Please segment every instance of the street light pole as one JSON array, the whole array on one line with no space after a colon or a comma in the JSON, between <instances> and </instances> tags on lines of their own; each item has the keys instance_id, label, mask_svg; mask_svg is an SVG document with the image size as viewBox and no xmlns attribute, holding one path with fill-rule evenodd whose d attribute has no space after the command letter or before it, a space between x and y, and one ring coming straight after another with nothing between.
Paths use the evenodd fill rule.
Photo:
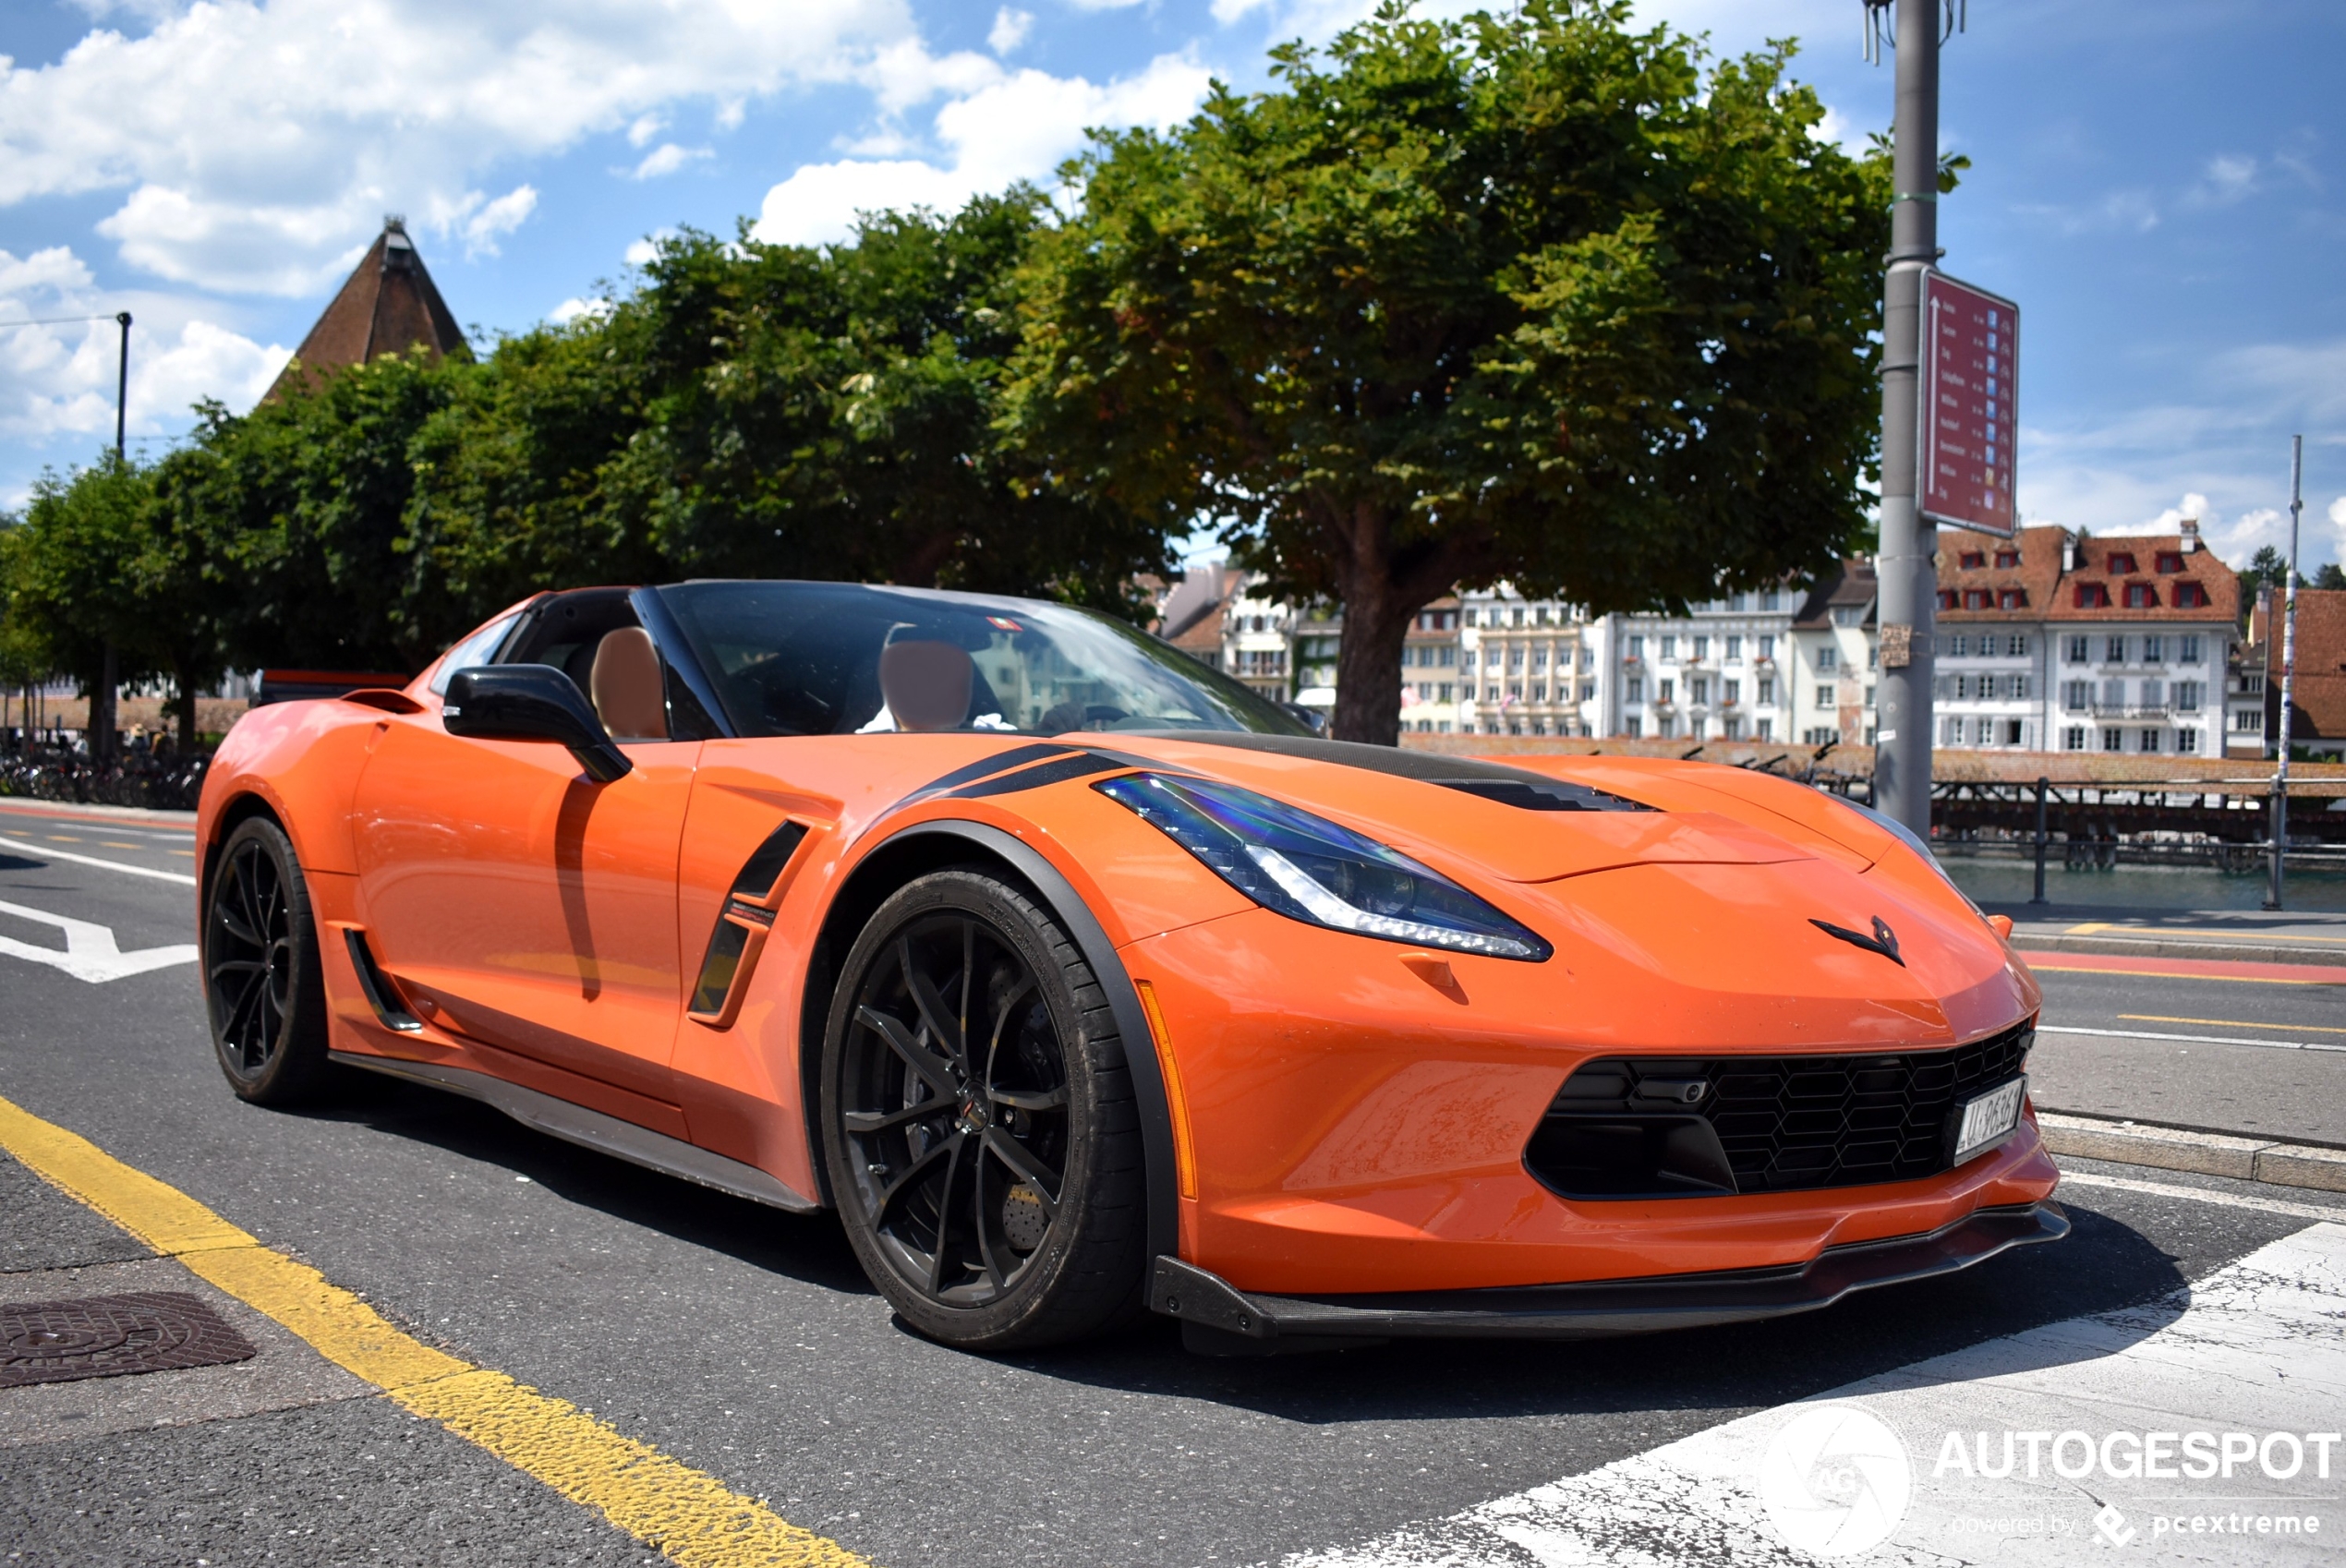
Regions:
<instances>
[{"instance_id":1,"label":"street light pole","mask_svg":"<svg viewBox=\"0 0 2346 1568\"><path fill-rule=\"evenodd\" d=\"M2291 520L2291 544L2285 573L2285 610L2283 615L2282 655L2279 704L2277 763L2271 803L2271 833L2272 846L2269 889L2263 907L2268 911L2281 911L2288 816L2286 791L2289 773L2293 682L2300 519L2302 513L2302 475L2303 434L2292 437Z\"/></svg>"},{"instance_id":2,"label":"street light pole","mask_svg":"<svg viewBox=\"0 0 2346 1568\"><path fill-rule=\"evenodd\" d=\"M111 638L103 641L99 687L92 694L89 718L86 722L92 766L103 766L111 757L116 746L116 694L119 679L118 656ZM127 309L115 316L121 332L118 366L116 435L115 449L118 469L126 461L127 357L132 315Z\"/></svg>"},{"instance_id":3,"label":"street light pole","mask_svg":"<svg viewBox=\"0 0 2346 1568\"><path fill-rule=\"evenodd\" d=\"M118 462L124 458L126 451L127 358L130 330L133 318L128 311L121 311L115 318L120 327L120 347L118 375L115 452Z\"/></svg>"},{"instance_id":4,"label":"street light pole","mask_svg":"<svg viewBox=\"0 0 2346 1568\"><path fill-rule=\"evenodd\" d=\"M1923 275L1941 254L1937 245L1939 55L1941 0L1895 0L1895 101L1892 239L1885 279L1878 621L1882 653L1877 707L1875 797L1881 809L1926 838L1930 830L1933 645L1936 530L1918 507L1920 297ZM1869 29L1876 12L1894 0L1867 0Z\"/></svg>"}]
</instances>

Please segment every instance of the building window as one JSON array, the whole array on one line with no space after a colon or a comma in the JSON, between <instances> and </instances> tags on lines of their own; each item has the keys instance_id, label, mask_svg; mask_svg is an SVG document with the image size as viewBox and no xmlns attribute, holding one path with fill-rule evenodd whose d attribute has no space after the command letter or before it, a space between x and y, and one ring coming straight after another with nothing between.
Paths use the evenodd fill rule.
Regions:
<instances>
[{"instance_id":1,"label":"building window","mask_svg":"<svg viewBox=\"0 0 2346 1568\"><path fill-rule=\"evenodd\" d=\"M2253 734L2262 734L2264 716L2261 710L2252 709L2236 710L2232 717L2232 728L2235 732Z\"/></svg>"},{"instance_id":2,"label":"building window","mask_svg":"<svg viewBox=\"0 0 2346 1568\"><path fill-rule=\"evenodd\" d=\"M1499 702L1501 694L1499 686L1495 683L1484 685L1484 701L1494 703Z\"/></svg>"},{"instance_id":3,"label":"building window","mask_svg":"<svg viewBox=\"0 0 2346 1568\"><path fill-rule=\"evenodd\" d=\"M1820 673L1834 671L1838 667L1838 650L1833 646L1829 645L1817 650L1815 660L1815 668Z\"/></svg>"},{"instance_id":4,"label":"building window","mask_svg":"<svg viewBox=\"0 0 2346 1568\"><path fill-rule=\"evenodd\" d=\"M2026 595L2024 591L2016 589L2005 589L1999 592L1999 608L2008 611L2022 609L2026 603Z\"/></svg>"},{"instance_id":5,"label":"building window","mask_svg":"<svg viewBox=\"0 0 2346 1568\"><path fill-rule=\"evenodd\" d=\"M1858 605L1834 607L1831 612L1832 624L1847 627L1862 625L1865 616L1866 606Z\"/></svg>"},{"instance_id":6,"label":"building window","mask_svg":"<svg viewBox=\"0 0 2346 1568\"><path fill-rule=\"evenodd\" d=\"M1439 683L1436 689L1438 694L1437 700L1443 703L1448 703L1454 701L1454 686L1450 683Z\"/></svg>"},{"instance_id":7,"label":"building window","mask_svg":"<svg viewBox=\"0 0 2346 1568\"><path fill-rule=\"evenodd\" d=\"M2091 682L2086 681L2074 680L2062 683L2062 706L2070 712L2082 712L2091 706Z\"/></svg>"},{"instance_id":8,"label":"building window","mask_svg":"<svg viewBox=\"0 0 2346 1568\"><path fill-rule=\"evenodd\" d=\"M2024 673L2013 675L2009 679L2008 699L2014 701L2027 701L2029 696L2029 677Z\"/></svg>"},{"instance_id":9,"label":"building window","mask_svg":"<svg viewBox=\"0 0 2346 1568\"><path fill-rule=\"evenodd\" d=\"M2087 730L2085 727L2072 726L2063 730L2063 749L2072 752L2083 752L2086 746Z\"/></svg>"},{"instance_id":10,"label":"building window","mask_svg":"<svg viewBox=\"0 0 2346 1568\"><path fill-rule=\"evenodd\" d=\"M1776 638L1772 634L1763 634L1757 639L1757 658L1771 661L1775 657Z\"/></svg>"},{"instance_id":11,"label":"building window","mask_svg":"<svg viewBox=\"0 0 2346 1568\"><path fill-rule=\"evenodd\" d=\"M2164 639L2161 635L2150 634L2142 638L2142 662L2154 664L2164 663Z\"/></svg>"},{"instance_id":12,"label":"building window","mask_svg":"<svg viewBox=\"0 0 2346 1568\"><path fill-rule=\"evenodd\" d=\"M2104 681L2102 684L2102 706L2110 708L2122 708L2125 702L2125 683L2122 679L2111 678Z\"/></svg>"},{"instance_id":13,"label":"building window","mask_svg":"<svg viewBox=\"0 0 2346 1568\"><path fill-rule=\"evenodd\" d=\"M1770 706L1774 703L1775 681L1772 679L1760 679L1756 683L1756 701L1762 706Z\"/></svg>"},{"instance_id":14,"label":"building window","mask_svg":"<svg viewBox=\"0 0 2346 1568\"><path fill-rule=\"evenodd\" d=\"M1938 595L1939 608L1943 610L1953 610L1960 608L1960 596L1953 590L1941 590Z\"/></svg>"},{"instance_id":15,"label":"building window","mask_svg":"<svg viewBox=\"0 0 2346 1568\"><path fill-rule=\"evenodd\" d=\"M2187 665L2200 664L2202 657L2202 647L2200 636L2189 633L2179 638L2178 658L2181 663Z\"/></svg>"},{"instance_id":16,"label":"building window","mask_svg":"<svg viewBox=\"0 0 2346 1568\"><path fill-rule=\"evenodd\" d=\"M1585 702L1596 700L1596 683L1592 681L1585 681L1580 683L1579 697L1581 701Z\"/></svg>"},{"instance_id":17,"label":"building window","mask_svg":"<svg viewBox=\"0 0 2346 1568\"><path fill-rule=\"evenodd\" d=\"M2128 584L2125 589L2125 607L2129 609L2142 609L2156 608L2159 602L2155 587L2148 584Z\"/></svg>"},{"instance_id":18,"label":"building window","mask_svg":"<svg viewBox=\"0 0 2346 1568\"><path fill-rule=\"evenodd\" d=\"M1969 639L1966 635L1957 634L1949 639L1949 655L1953 657L1964 657L1969 655Z\"/></svg>"},{"instance_id":19,"label":"building window","mask_svg":"<svg viewBox=\"0 0 2346 1568\"><path fill-rule=\"evenodd\" d=\"M1635 716L1625 718L1623 732L1626 738L1634 739L1640 738L1642 730L1641 718Z\"/></svg>"},{"instance_id":20,"label":"building window","mask_svg":"<svg viewBox=\"0 0 2346 1568\"><path fill-rule=\"evenodd\" d=\"M2106 640L2105 663L2123 663L2126 659L2126 639L2122 635L2110 637Z\"/></svg>"},{"instance_id":21,"label":"building window","mask_svg":"<svg viewBox=\"0 0 2346 1568\"><path fill-rule=\"evenodd\" d=\"M1963 745L1964 724L1960 718L1950 717L1942 718L1941 725L1941 744L1952 747Z\"/></svg>"},{"instance_id":22,"label":"building window","mask_svg":"<svg viewBox=\"0 0 2346 1568\"><path fill-rule=\"evenodd\" d=\"M1762 717L1755 721L1755 739L1764 743L1772 741L1772 719Z\"/></svg>"},{"instance_id":23,"label":"building window","mask_svg":"<svg viewBox=\"0 0 2346 1568\"><path fill-rule=\"evenodd\" d=\"M1666 659L1675 658L1676 655L1676 638L1675 634L1662 636L1660 640L1660 657Z\"/></svg>"},{"instance_id":24,"label":"building window","mask_svg":"<svg viewBox=\"0 0 2346 1568\"><path fill-rule=\"evenodd\" d=\"M1780 593L1776 590L1766 590L1760 595L1760 609L1764 611L1774 611L1780 609Z\"/></svg>"},{"instance_id":25,"label":"building window","mask_svg":"<svg viewBox=\"0 0 2346 1568\"><path fill-rule=\"evenodd\" d=\"M1644 650L1644 637L1640 635L1632 635L1627 638L1626 657L1632 659L1642 658Z\"/></svg>"},{"instance_id":26,"label":"building window","mask_svg":"<svg viewBox=\"0 0 2346 1568\"><path fill-rule=\"evenodd\" d=\"M1964 609L1970 610L1985 610L1991 608L1991 597L1988 590L1981 589L1970 589L1964 592Z\"/></svg>"},{"instance_id":27,"label":"building window","mask_svg":"<svg viewBox=\"0 0 2346 1568\"><path fill-rule=\"evenodd\" d=\"M1644 683L1641 677L1628 677L1625 681L1625 698L1630 702L1642 702L1644 694L1643 691Z\"/></svg>"},{"instance_id":28,"label":"building window","mask_svg":"<svg viewBox=\"0 0 2346 1568\"><path fill-rule=\"evenodd\" d=\"M2082 609L2089 609L2108 608L2110 601L2107 587L2101 584L2079 583L2074 587L2074 599L2075 607Z\"/></svg>"},{"instance_id":29,"label":"building window","mask_svg":"<svg viewBox=\"0 0 2346 1568\"><path fill-rule=\"evenodd\" d=\"M1689 682L1690 701L1697 704L1707 704L1710 699L1711 682L1709 678L1698 676L1691 679Z\"/></svg>"},{"instance_id":30,"label":"building window","mask_svg":"<svg viewBox=\"0 0 2346 1568\"><path fill-rule=\"evenodd\" d=\"M2007 639L2006 652L2009 657L2025 657L2028 654L2029 640L2026 635L2014 634Z\"/></svg>"},{"instance_id":31,"label":"building window","mask_svg":"<svg viewBox=\"0 0 2346 1568\"><path fill-rule=\"evenodd\" d=\"M2174 585L2173 602L2177 608L2187 609L2207 608L2210 601L2206 587L2195 581L2185 581Z\"/></svg>"},{"instance_id":32,"label":"building window","mask_svg":"<svg viewBox=\"0 0 2346 1568\"><path fill-rule=\"evenodd\" d=\"M2119 753L2123 751L2123 730L2115 727L2103 729L2101 732L2102 750L2107 753Z\"/></svg>"},{"instance_id":33,"label":"building window","mask_svg":"<svg viewBox=\"0 0 2346 1568\"><path fill-rule=\"evenodd\" d=\"M1830 708L1836 706L1836 696L1835 688L1829 684L1819 684L1815 690L1816 706L1821 708Z\"/></svg>"},{"instance_id":34,"label":"building window","mask_svg":"<svg viewBox=\"0 0 2346 1568\"><path fill-rule=\"evenodd\" d=\"M2083 636L2072 636L2066 639L2065 657L2067 662L2074 664L2089 663L2089 638Z\"/></svg>"},{"instance_id":35,"label":"building window","mask_svg":"<svg viewBox=\"0 0 2346 1568\"><path fill-rule=\"evenodd\" d=\"M1983 569L1988 561L1984 552L1977 551L1965 551L1960 555L1960 562L1962 570L1975 570Z\"/></svg>"},{"instance_id":36,"label":"building window","mask_svg":"<svg viewBox=\"0 0 2346 1568\"><path fill-rule=\"evenodd\" d=\"M1740 687L1740 681L1734 679L1727 679L1723 681L1722 701L1725 704L1732 705L1739 702Z\"/></svg>"},{"instance_id":37,"label":"building window","mask_svg":"<svg viewBox=\"0 0 2346 1568\"><path fill-rule=\"evenodd\" d=\"M2021 564L2020 554L2017 549L2001 549L1995 554L1995 566L2001 570L2015 569Z\"/></svg>"},{"instance_id":38,"label":"building window","mask_svg":"<svg viewBox=\"0 0 2346 1568\"><path fill-rule=\"evenodd\" d=\"M1691 638L1692 647L1692 658L1698 661L1707 659L1710 652L1710 638L1706 635L1696 635Z\"/></svg>"},{"instance_id":39,"label":"building window","mask_svg":"<svg viewBox=\"0 0 2346 1568\"><path fill-rule=\"evenodd\" d=\"M1863 706L1869 708L1875 706L1875 687L1869 683L1864 687L1863 699Z\"/></svg>"},{"instance_id":40,"label":"building window","mask_svg":"<svg viewBox=\"0 0 2346 1568\"><path fill-rule=\"evenodd\" d=\"M2144 754L2158 754L2161 749L2160 742L2161 730L2146 728L2140 731L2141 750Z\"/></svg>"},{"instance_id":41,"label":"building window","mask_svg":"<svg viewBox=\"0 0 2346 1568\"><path fill-rule=\"evenodd\" d=\"M1729 635L1724 638L1725 645L1724 657L1731 661L1742 658L1742 638L1738 635Z\"/></svg>"},{"instance_id":42,"label":"building window","mask_svg":"<svg viewBox=\"0 0 2346 1568\"><path fill-rule=\"evenodd\" d=\"M2017 747L2024 743L2024 731L2023 721L2016 719L2002 720L2003 741L2004 745Z\"/></svg>"},{"instance_id":43,"label":"building window","mask_svg":"<svg viewBox=\"0 0 2346 1568\"><path fill-rule=\"evenodd\" d=\"M1536 703L1543 703L1547 700L1546 696L1547 687L1544 681L1532 683L1530 700Z\"/></svg>"},{"instance_id":44,"label":"building window","mask_svg":"<svg viewBox=\"0 0 2346 1568\"><path fill-rule=\"evenodd\" d=\"M1658 681L1656 702L1663 704L1671 704L1675 699L1675 679L1663 678Z\"/></svg>"},{"instance_id":45,"label":"building window","mask_svg":"<svg viewBox=\"0 0 2346 1568\"><path fill-rule=\"evenodd\" d=\"M1742 739L1742 720L1738 718L1730 717L1723 720L1722 727L1723 738L1729 741L1737 741Z\"/></svg>"},{"instance_id":46,"label":"building window","mask_svg":"<svg viewBox=\"0 0 2346 1568\"><path fill-rule=\"evenodd\" d=\"M2183 754L2196 754L2199 750L2199 730L2195 728L2178 729L2176 735L2176 751Z\"/></svg>"},{"instance_id":47,"label":"building window","mask_svg":"<svg viewBox=\"0 0 2346 1568\"><path fill-rule=\"evenodd\" d=\"M2159 574L2176 574L2183 571L2183 558L2180 552L2159 552L2156 558L2156 568Z\"/></svg>"},{"instance_id":48,"label":"building window","mask_svg":"<svg viewBox=\"0 0 2346 1568\"><path fill-rule=\"evenodd\" d=\"M2134 574L2138 570L2134 556L2129 552L2112 552L2107 557L2106 569L2109 574L2114 576L2125 576Z\"/></svg>"}]
</instances>

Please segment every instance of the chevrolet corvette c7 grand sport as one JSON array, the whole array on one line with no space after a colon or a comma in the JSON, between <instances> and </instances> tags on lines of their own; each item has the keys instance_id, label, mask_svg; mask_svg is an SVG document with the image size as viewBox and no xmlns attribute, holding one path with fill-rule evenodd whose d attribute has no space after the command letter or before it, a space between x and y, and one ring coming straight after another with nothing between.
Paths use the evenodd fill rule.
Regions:
<instances>
[{"instance_id":1,"label":"chevrolet corvette c7 grand sport","mask_svg":"<svg viewBox=\"0 0 2346 1568\"><path fill-rule=\"evenodd\" d=\"M1794 782L1723 766L1603 755L1487 761L1319 740L1275 702L1106 616L1022 599L825 582L723 581L538 594L467 636L405 688L264 706L236 722L206 780L199 822L202 968L219 1063L240 1096L272 1104L309 1092L338 1064L468 1094L551 1134L787 1211L835 1210L872 1282L918 1332L979 1351L1059 1343L1157 1310L1203 1351L1252 1355L1426 1334L1588 1336L1768 1317L1948 1272L2067 1231L2024 1077L2040 992L2005 941L1903 827Z\"/></svg>"}]
</instances>

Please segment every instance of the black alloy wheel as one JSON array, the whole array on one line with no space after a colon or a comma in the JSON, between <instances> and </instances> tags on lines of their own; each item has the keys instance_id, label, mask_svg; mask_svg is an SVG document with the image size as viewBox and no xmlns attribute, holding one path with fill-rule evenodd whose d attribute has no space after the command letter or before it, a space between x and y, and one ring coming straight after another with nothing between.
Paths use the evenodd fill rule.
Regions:
<instances>
[{"instance_id":1,"label":"black alloy wheel","mask_svg":"<svg viewBox=\"0 0 2346 1568\"><path fill-rule=\"evenodd\" d=\"M294 1103L316 1089L327 1067L321 972L309 896L289 839L274 823L256 817L238 825L224 843L210 873L202 932L202 959L209 1017L219 1063L236 1093L264 1105Z\"/></svg>"},{"instance_id":2,"label":"black alloy wheel","mask_svg":"<svg viewBox=\"0 0 2346 1568\"><path fill-rule=\"evenodd\" d=\"M847 959L827 1036L823 1129L828 1165L850 1237L872 1281L915 1330L970 1349L1004 1349L1071 1340L1113 1323L1138 1305L1144 1248L1142 1159L1129 1073L1105 995L1066 934L1026 895L981 872L953 870L926 875L900 891L877 911Z\"/></svg>"}]
</instances>

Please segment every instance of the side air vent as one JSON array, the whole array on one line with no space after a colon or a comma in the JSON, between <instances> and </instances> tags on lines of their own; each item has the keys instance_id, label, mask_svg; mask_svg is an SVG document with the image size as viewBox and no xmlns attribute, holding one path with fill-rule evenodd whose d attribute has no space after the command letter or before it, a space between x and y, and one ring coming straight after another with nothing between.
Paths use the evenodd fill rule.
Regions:
<instances>
[{"instance_id":1,"label":"side air vent","mask_svg":"<svg viewBox=\"0 0 2346 1568\"><path fill-rule=\"evenodd\" d=\"M803 825L786 821L763 841L737 874L712 934L689 1004L687 1017L713 1028L728 1028L734 1021L774 919L774 911L787 884L786 874L807 832Z\"/></svg>"},{"instance_id":2,"label":"side air vent","mask_svg":"<svg viewBox=\"0 0 2346 1568\"><path fill-rule=\"evenodd\" d=\"M423 1021L406 1010L393 982L379 968L362 930L354 927L345 927L344 933L348 952L364 996L380 1021L386 1028L402 1033L421 1031Z\"/></svg>"}]
</instances>

